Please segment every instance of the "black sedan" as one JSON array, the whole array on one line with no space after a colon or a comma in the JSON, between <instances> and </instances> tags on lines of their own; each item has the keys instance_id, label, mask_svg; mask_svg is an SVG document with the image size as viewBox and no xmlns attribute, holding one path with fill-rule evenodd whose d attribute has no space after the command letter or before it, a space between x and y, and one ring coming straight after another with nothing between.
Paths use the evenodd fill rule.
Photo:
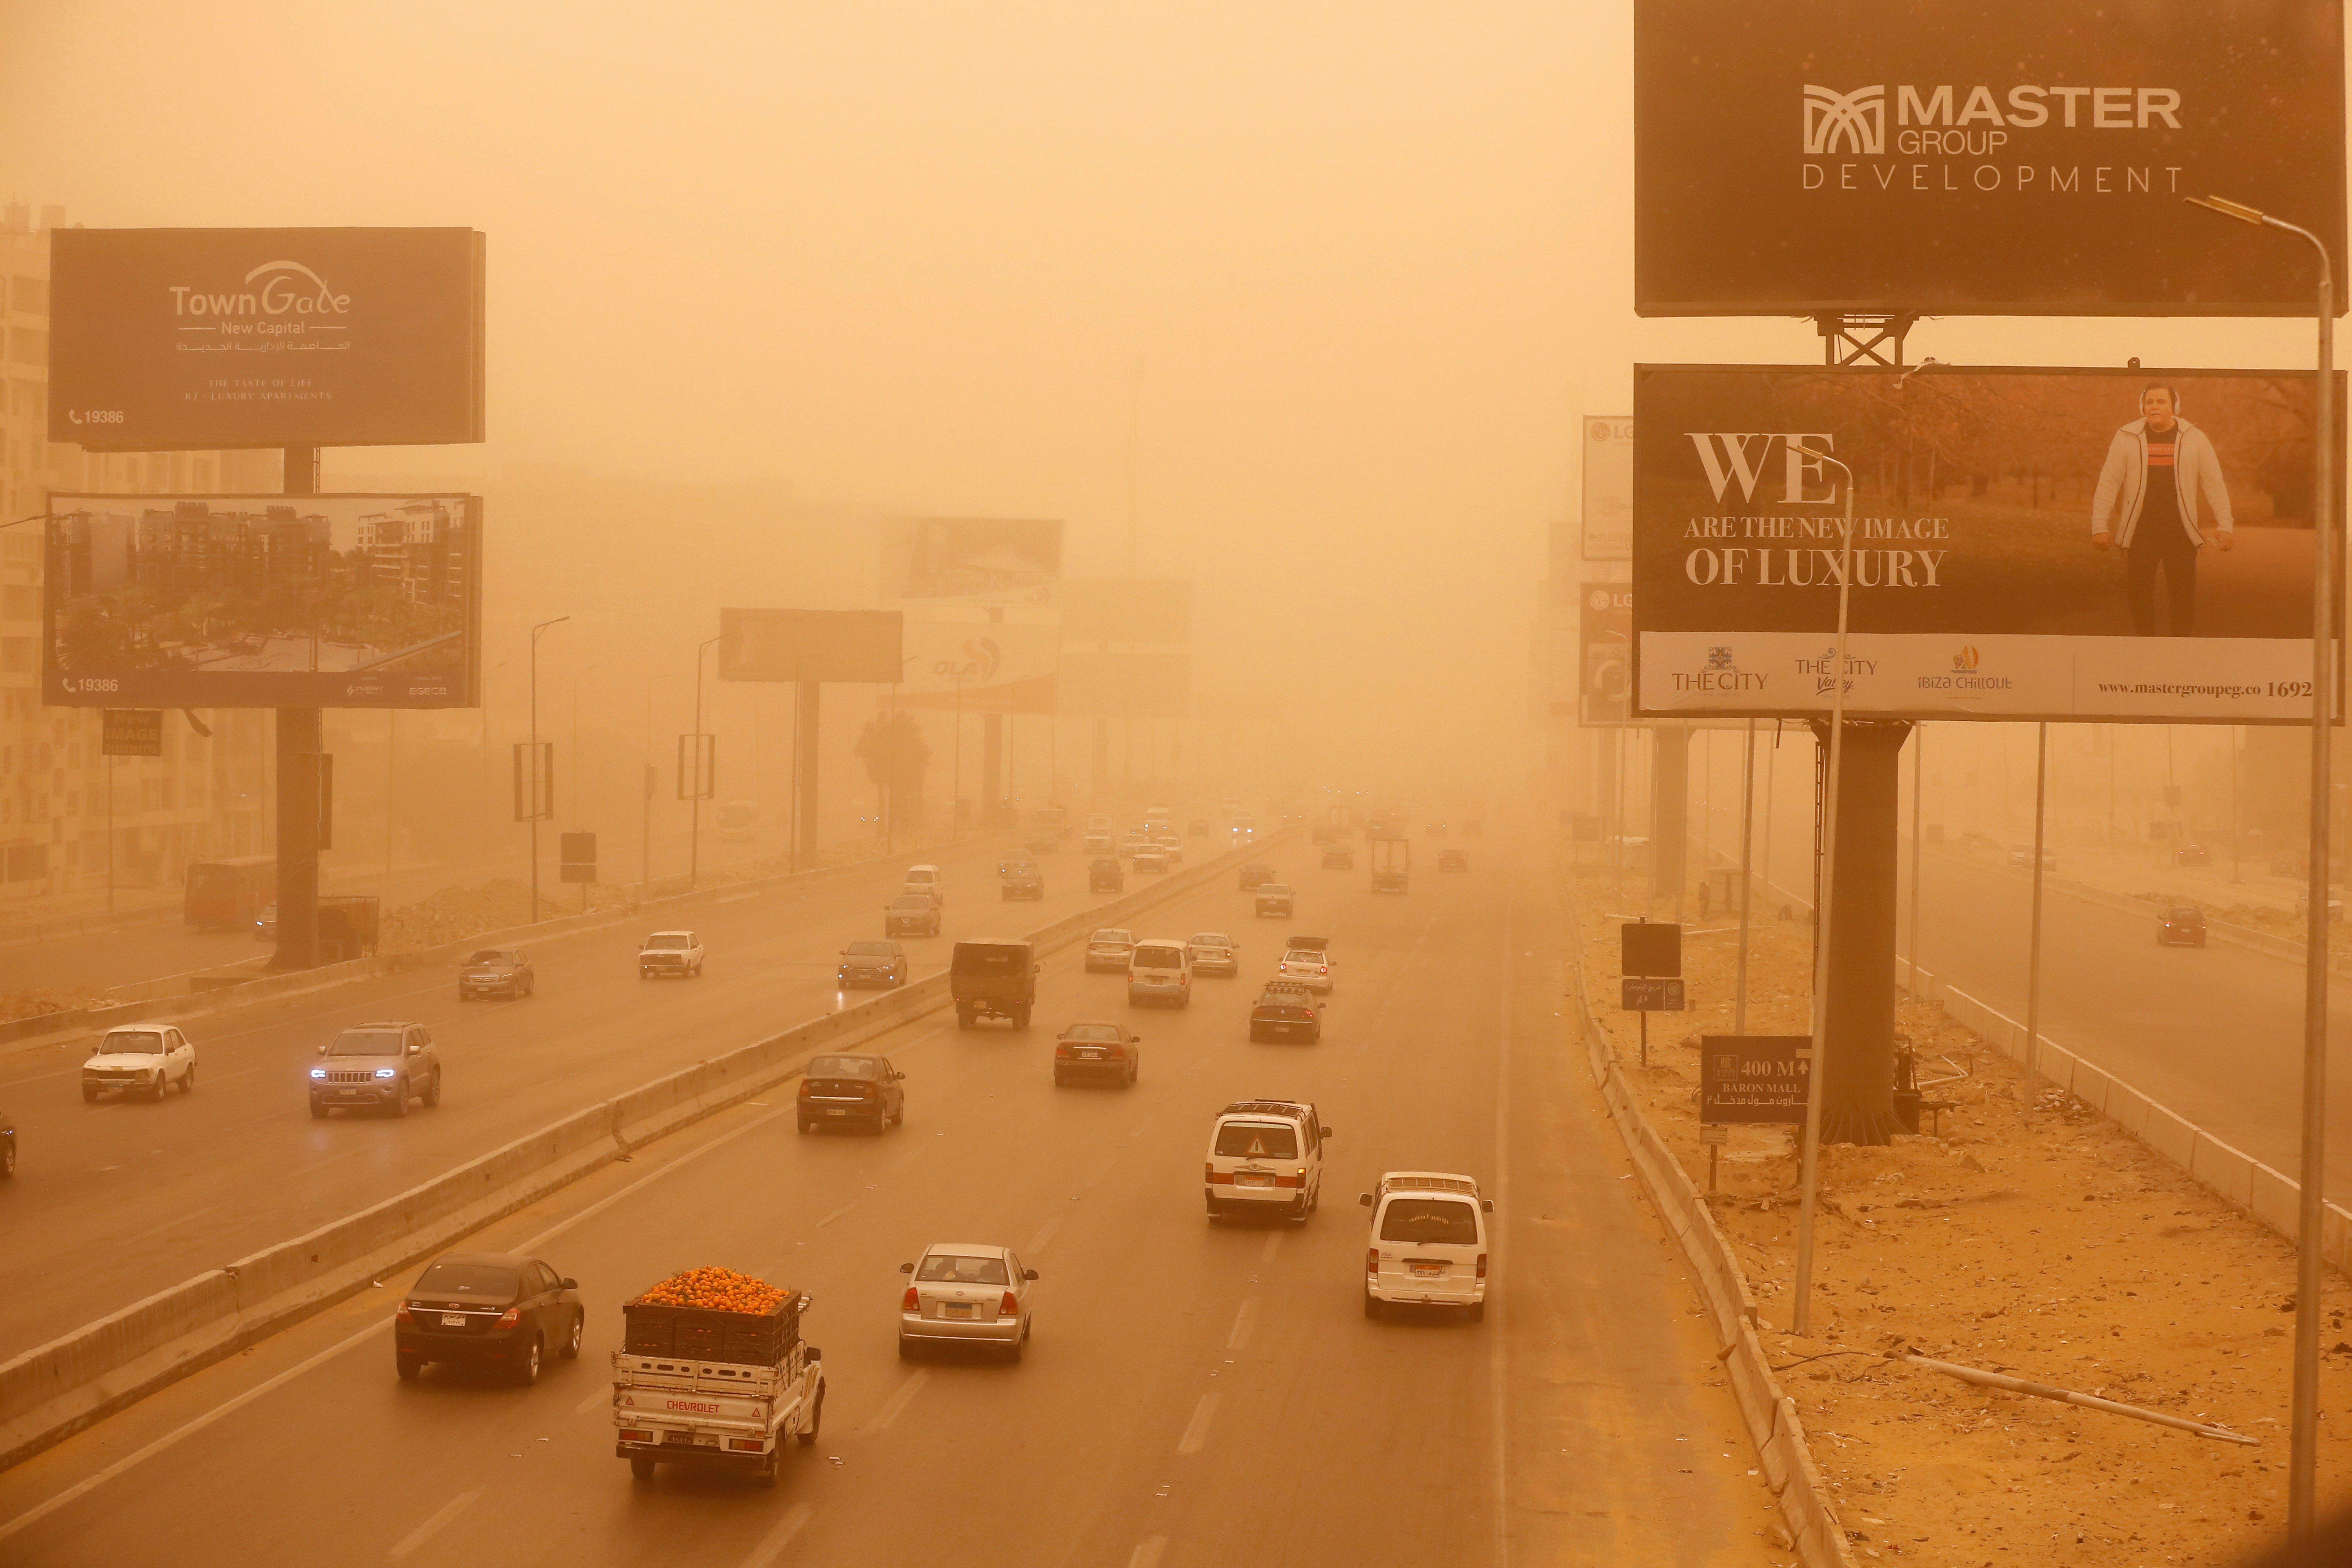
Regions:
<instances>
[{"instance_id":1,"label":"black sedan","mask_svg":"<svg viewBox=\"0 0 2352 1568\"><path fill-rule=\"evenodd\" d=\"M1278 873L1276 868L1263 862L1252 862L1240 868L1238 886L1241 890L1255 890L1262 885L1276 879Z\"/></svg>"},{"instance_id":2,"label":"black sedan","mask_svg":"<svg viewBox=\"0 0 2352 1568\"><path fill-rule=\"evenodd\" d=\"M828 1054L811 1058L797 1091L796 1114L799 1131L806 1134L824 1125L866 1126L877 1134L904 1121L904 1072L896 1070L885 1057L866 1055Z\"/></svg>"},{"instance_id":3,"label":"black sedan","mask_svg":"<svg viewBox=\"0 0 2352 1568\"><path fill-rule=\"evenodd\" d=\"M463 1253L444 1256L428 1267L395 1311L395 1365L400 1379L413 1381L428 1363L499 1367L515 1382L527 1385L536 1383L549 1353L573 1360L579 1354L585 1319L574 1279L561 1276L542 1260L516 1254Z\"/></svg>"},{"instance_id":4,"label":"black sedan","mask_svg":"<svg viewBox=\"0 0 2352 1568\"><path fill-rule=\"evenodd\" d=\"M1140 1038L1116 1023L1081 1022L1067 1026L1056 1039L1054 1058L1054 1082L1057 1088L1086 1081L1109 1082L1122 1088L1132 1086L1139 1079Z\"/></svg>"},{"instance_id":5,"label":"black sedan","mask_svg":"<svg viewBox=\"0 0 2352 1568\"><path fill-rule=\"evenodd\" d=\"M1286 885L1265 881L1255 889L1255 914L1258 917L1291 918L1295 912L1293 889Z\"/></svg>"},{"instance_id":6,"label":"black sedan","mask_svg":"<svg viewBox=\"0 0 2352 1568\"><path fill-rule=\"evenodd\" d=\"M1002 862L998 869L1002 899L1005 900L1019 899L1040 900L1045 897L1045 879L1033 861L1021 860Z\"/></svg>"},{"instance_id":7,"label":"black sedan","mask_svg":"<svg viewBox=\"0 0 2352 1568\"><path fill-rule=\"evenodd\" d=\"M903 946L892 941L866 940L851 942L839 954L837 965L837 986L841 989L875 987L891 989L908 983L908 963Z\"/></svg>"},{"instance_id":8,"label":"black sedan","mask_svg":"<svg viewBox=\"0 0 2352 1568\"><path fill-rule=\"evenodd\" d=\"M478 950L466 960L458 975L458 994L461 1001L500 995L519 999L535 993L535 971L524 949L509 947Z\"/></svg>"},{"instance_id":9,"label":"black sedan","mask_svg":"<svg viewBox=\"0 0 2352 1568\"><path fill-rule=\"evenodd\" d=\"M1351 848L1336 845L1324 851L1321 860L1321 867L1326 869L1353 869L1354 858Z\"/></svg>"},{"instance_id":10,"label":"black sedan","mask_svg":"<svg viewBox=\"0 0 2352 1568\"><path fill-rule=\"evenodd\" d=\"M1101 857L1090 862L1088 869L1090 892L1123 892L1125 868L1116 858Z\"/></svg>"},{"instance_id":11,"label":"black sedan","mask_svg":"<svg viewBox=\"0 0 2352 1568\"><path fill-rule=\"evenodd\" d=\"M2207 945L2207 931L2203 912L2196 907L2177 907L2165 910L2159 917L2157 939L2158 945L2192 945L2201 947Z\"/></svg>"},{"instance_id":12,"label":"black sedan","mask_svg":"<svg viewBox=\"0 0 2352 1568\"><path fill-rule=\"evenodd\" d=\"M1467 853L1462 849L1449 847L1441 851L1438 857L1436 868L1439 872L1465 872L1469 869Z\"/></svg>"}]
</instances>

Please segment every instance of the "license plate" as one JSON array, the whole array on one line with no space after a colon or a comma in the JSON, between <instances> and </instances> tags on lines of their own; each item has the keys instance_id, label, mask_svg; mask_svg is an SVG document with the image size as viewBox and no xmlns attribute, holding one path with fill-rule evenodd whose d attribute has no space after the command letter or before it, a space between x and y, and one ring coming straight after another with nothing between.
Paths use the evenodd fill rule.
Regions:
<instances>
[{"instance_id":1,"label":"license plate","mask_svg":"<svg viewBox=\"0 0 2352 1568\"><path fill-rule=\"evenodd\" d=\"M1410 1266L1411 1274L1415 1279L1433 1279L1441 1278L1445 1270L1443 1264L1413 1262Z\"/></svg>"},{"instance_id":2,"label":"license plate","mask_svg":"<svg viewBox=\"0 0 2352 1568\"><path fill-rule=\"evenodd\" d=\"M1076 1058L1084 1059L1100 1059L1102 1055L1101 1051L1090 1049L1081 1049L1074 1053Z\"/></svg>"},{"instance_id":3,"label":"license plate","mask_svg":"<svg viewBox=\"0 0 2352 1568\"><path fill-rule=\"evenodd\" d=\"M847 1113L845 1108L832 1108L827 1110L827 1115L837 1117L844 1116Z\"/></svg>"},{"instance_id":4,"label":"license plate","mask_svg":"<svg viewBox=\"0 0 2352 1568\"><path fill-rule=\"evenodd\" d=\"M467 1320L461 1314L441 1314L440 1322L444 1328L464 1328Z\"/></svg>"},{"instance_id":5,"label":"license plate","mask_svg":"<svg viewBox=\"0 0 2352 1568\"><path fill-rule=\"evenodd\" d=\"M941 1311L944 1318L971 1319L973 1315L973 1306L969 1303L947 1303L942 1306Z\"/></svg>"},{"instance_id":6,"label":"license plate","mask_svg":"<svg viewBox=\"0 0 2352 1568\"><path fill-rule=\"evenodd\" d=\"M1269 1174L1247 1173L1238 1173L1234 1178L1234 1185L1259 1188L1271 1188L1275 1184L1275 1178Z\"/></svg>"}]
</instances>

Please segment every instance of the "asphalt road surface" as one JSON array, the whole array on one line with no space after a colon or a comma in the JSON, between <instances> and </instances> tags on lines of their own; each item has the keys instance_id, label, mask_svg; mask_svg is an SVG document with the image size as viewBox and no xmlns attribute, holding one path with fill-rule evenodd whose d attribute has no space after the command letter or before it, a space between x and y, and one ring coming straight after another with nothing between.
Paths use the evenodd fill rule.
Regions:
<instances>
[{"instance_id":1,"label":"asphalt road surface","mask_svg":"<svg viewBox=\"0 0 2352 1568\"><path fill-rule=\"evenodd\" d=\"M1564 925L1548 881L1488 840L1467 876L1417 875L1411 894L1373 900L1360 873L1307 873L1294 929L1331 934L1340 980L1319 1046L1248 1044L1244 998L1276 960L1276 933L1229 885L1192 893L1150 922L1168 933L1223 927L1243 939L1244 980L1201 982L1190 1010L1129 1014L1116 976L1084 974L1073 952L1047 962L1038 1028L961 1033L935 1014L879 1045L908 1074L906 1125L884 1135L797 1135L785 1090L722 1114L499 1223L467 1245L532 1250L581 1280L591 1315L586 1352L526 1390L436 1368L409 1385L393 1375L388 1291L351 1300L0 1475L0 1556L14 1567L279 1563L666 1564L758 1568L794 1562L1055 1565L1765 1563L1770 1510L1677 1253L1641 1199L1559 1012ZM779 1487L667 1468L639 1484L614 1454L606 1370L625 1298L677 1267L723 1262L813 1292L808 1337L824 1349L829 1390L819 1443L789 1455ZM1478 1176L1497 1206L1487 1320L1362 1318L1360 1189L1397 1167L1454 1169ZM1024 1362L896 1356L897 1266L933 1239L994 1239L1020 1247L1042 1272L1034 1339ZM1324 1206L1304 1225L1210 1226L1198 1177L1213 1116L1230 1099L1270 1094L1313 1099L1335 1132ZM1132 1089L1053 1088L1049 1026L1085 1016L1131 1018L1146 1044Z\"/></svg>"},{"instance_id":2,"label":"asphalt road surface","mask_svg":"<svg viewBox=\"0 0 2352 1568\"><path fill-rule=\"evenodd\" d=\"M690 911L527 945L538 972L538 994L525 1001L458 1001L453 970L400 974L190 1020L184 1030L198 1047L198 1088L159 1103L79 1097L79 1049L0 1057L0 1104L18 1128L19 1172L0 1188L0 1255L7 1258L11 1289L0 1295L0 1360L162 1289L382 1200L594 1102L871 994L835 990L835 955L848 940L881 937L881 906L898 890L906 866L893 861L814 886L740 896ZM422 1023L433 1032L446 1075L442 1104L403 1118L339 1110L321 1122L309 1116L306 1076L320 1046L346 1026L385 1018ZM958 936L1020 934L1104 900L1086 891L1085 857L1075 849L1038 859L1047 877L1045 900L1002 901L993 869L1003 846L977 842L926 853L947 876L943 933L937 939L904 939L918 979L941 970ZM640 981L634 962L643 932L667 925L699 931L709 955L700 980Z\"/></svg>"}]
</instances>

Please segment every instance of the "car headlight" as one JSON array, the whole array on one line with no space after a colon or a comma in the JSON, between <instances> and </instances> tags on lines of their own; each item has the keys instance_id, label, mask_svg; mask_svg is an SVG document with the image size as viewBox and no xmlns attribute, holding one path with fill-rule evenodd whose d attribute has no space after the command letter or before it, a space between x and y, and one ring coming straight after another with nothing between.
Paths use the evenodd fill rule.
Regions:
<instances>
[{"instance_id":1,"label":"car headlight","mask_svg":"<svg viewBox=\"0 0 2352 1568\"><path fill-rule=\"evenodd\" d=\"M320 1068L310 1068L310 1077L313 1079L324 1079L327 1075L326 1069Z\"/></svg>"},{"instance_id":2,"label":"car headlight","mask_svg":"<svg viewBox=\"0 0 2352 1568\"><path fill-rule=\"evenodd\" d=\"M397 1070L391 1068L379 1068L374 1070L373 1076L378 1079L390 1079L397 1077Z\"/></svg>"}]
</instances>

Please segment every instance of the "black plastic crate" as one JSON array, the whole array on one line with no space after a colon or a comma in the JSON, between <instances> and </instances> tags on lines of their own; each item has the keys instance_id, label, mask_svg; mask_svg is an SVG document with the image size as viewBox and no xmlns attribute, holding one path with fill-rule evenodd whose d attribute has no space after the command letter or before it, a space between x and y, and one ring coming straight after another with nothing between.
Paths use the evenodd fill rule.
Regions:
<instances>
[{"instance_id":1,"label":"black plastic crate","mask_svg":"<svg viewBox=\"0 0 2352 1568\"><path fill-rule=\"evenodd\" d=\"M771 1364L781 1360L797 1340L797 1321L803 1298L795 1292L771 1313L759 1315L720 1311L634 1300L624 1304L625 1352L632 1354L672 1356L682 1359Z\"/></svg>"}]
</instances>

